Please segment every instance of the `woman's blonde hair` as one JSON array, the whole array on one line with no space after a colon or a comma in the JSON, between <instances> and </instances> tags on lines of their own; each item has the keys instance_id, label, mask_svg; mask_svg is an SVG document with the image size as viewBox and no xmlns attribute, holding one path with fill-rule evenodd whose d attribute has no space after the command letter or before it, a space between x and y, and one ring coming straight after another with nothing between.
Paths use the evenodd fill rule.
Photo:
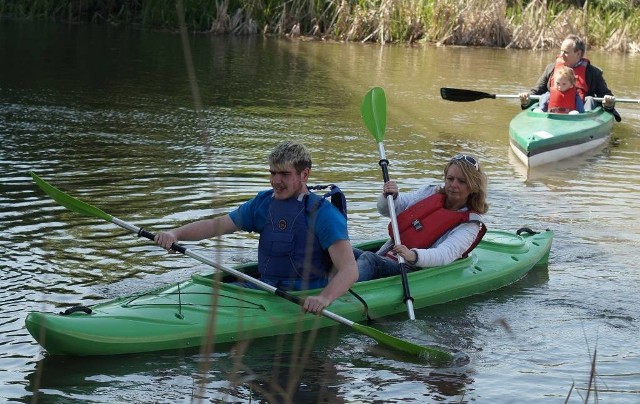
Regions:
<instances>
[{"instance_id":1,"label":"woman's blonde hair","mask_svg":"<svg viewBox=\"0 0 640 404\"><path fill-rule=\"evenodd\" d=\"M468 155L457 155L448 162L444 169L445 178L450 168L453 164L459 167L470 191L466 205L469 209L481 214L487 213L489 206L486 200L487 194L487 178L480 165L479 161L473 157ZM444 187L441 187L440 193L445 193Z\"/></svg>"}]
</instances>

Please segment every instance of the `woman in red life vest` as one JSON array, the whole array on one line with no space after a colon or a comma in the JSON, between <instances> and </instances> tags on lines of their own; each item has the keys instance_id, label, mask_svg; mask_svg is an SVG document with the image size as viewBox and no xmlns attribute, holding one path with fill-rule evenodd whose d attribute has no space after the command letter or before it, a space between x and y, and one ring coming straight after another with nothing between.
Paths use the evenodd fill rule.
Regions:
<instances>
[{"instance_id":1,"label":"woman in red life vest","mask_svg":"<svg viewBox=\"0 0 640 404\"><path fill-rule=\"evenodd\" d=\"M392 237L375 253L354 249L359 272L358 281L361 281L400 274L401 269L396 255L402 256L411 269L448 264L468 254L479 242L486 230L481 217L489 208L486 201L487 179L477 160L471 156L460 154L450 159L444 169L444 185L427 185L408 193L400 193L397 184L393 181L386 182L383 187L383 193L379 198L377 204L378 211L385 216L390 216L386 195L393 195L401 244L396 244Z\"/></svg>"},{"instance_id":2,"label":"woman in red life vest","mask_svg":"<svg viewBox=\"0 0 640 404\"><path fill-rule=\"evenodd\" d=\"M576 84L576 78L572 68L565 66L561 66L556 69L549 85L550 91L546 93L540 98L537 110L554 113L580 113L584 112L584 105Z\"/></svg>"}]
</instances>

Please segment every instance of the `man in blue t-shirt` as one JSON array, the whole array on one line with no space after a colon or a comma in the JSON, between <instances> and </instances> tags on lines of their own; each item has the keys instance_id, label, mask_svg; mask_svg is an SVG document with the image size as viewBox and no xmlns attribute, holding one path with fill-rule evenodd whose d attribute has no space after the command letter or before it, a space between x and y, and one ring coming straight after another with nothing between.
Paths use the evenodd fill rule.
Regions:
<instances>
[{"instance_id":1,"label":"man in blue t-shirt","mask_svg":"<svg viewBox=\"0 0 640 404\"><path fill-rule=\"evenodd\" d=\"M292 290L323 288L319 295L307 297L302 308L307 312L319 313L338 297L345 293L358 278L358 271L348 235L346 219L336 207L308 190L307 184L312 164L310 154L302 144L284 141L273 150L268 159L271 185L272 189L260 192L252 199L244 203L231 213L211 219L200 220L169 231L156 234L155 242L170 251L172 244L180 241L196 241L242 230L261 234L258 249L258 266L262 281L278 288ZM329 277L332 264L335 269L334 273ZM251 283L242 286L252 287Z\"/></svg>"}]
</instances>

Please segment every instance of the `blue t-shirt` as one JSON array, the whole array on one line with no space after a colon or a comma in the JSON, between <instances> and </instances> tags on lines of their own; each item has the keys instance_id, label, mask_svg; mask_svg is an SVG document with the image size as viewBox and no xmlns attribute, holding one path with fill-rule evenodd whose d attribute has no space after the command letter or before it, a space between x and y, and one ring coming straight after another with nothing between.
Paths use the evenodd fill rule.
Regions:
<instances>
[{"instance_id":1,"label":"blue t-shirt","mask_svg":"<svg viewBox=\"0 0 640 404\"><path fill-rule=\"evenodd\" d=\"M229 213L230 218L239 229L250 232L261 233L267 220L270 205L273 198L273 190L260 191L253 199L242 204L235 210ZM349 240L346 218L342 214L330 201L324 201L318 209L314 232L322 248L326 250L338 240Z\"/></svg>"}]
</instances>

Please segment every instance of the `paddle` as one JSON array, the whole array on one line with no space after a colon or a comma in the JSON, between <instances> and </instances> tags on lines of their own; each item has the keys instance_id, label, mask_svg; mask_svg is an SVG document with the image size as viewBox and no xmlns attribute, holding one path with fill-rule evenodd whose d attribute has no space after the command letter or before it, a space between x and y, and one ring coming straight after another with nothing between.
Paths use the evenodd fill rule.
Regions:
<instances>
[{"instance_id":1,"label":"paddle","mask_svg":"<svg viewBox=\"0 0 640 404\"><path fill-rule=\"evenodd\" d=\"M373 328L358 324L331 312L325 309L320 313L325 317L347 326L360 333L369 336L381 344L400 351L416 356L421 359L439 363L446 363L451 362L453 358L452 353L433 347L423 347L387 334ZM95 207L64 193L46 182L31 171L31 176L39 187L57 202L63 206L78 213L103 219L149 240L154 240L155 235L143 229L116 218ZM276 288L240 271L224 266L189 249L179 244L173 244L172 249L227 273L251 283L265 290L299 305L303 304L304 300L283 290Z\"/></svg>"},{"instance_id":2,"label":"paddle","mask_svg":"<svg viewBox=\"0 0 640 404\"><path fill-rule=\"evenodd\" d=\"M386 124L386 97L383 89L379 87L375 87L367 92L362 102L361 111L361 115L369 131L373 136L377 143L380 158L379 163L382 169L384 183L389 182L388 166L389 162L386 158L383 141ZM402 282L404 294L404 299L410 319L415 321L415 316L413 308L413 299L410 294L406 265L403 257L399 255L397 257L400 265ZM391 194L386 196L390 214L394 239L396 245L401 245L393 197Z\"/></svg>"},{"instance_id":3,"label":"paddle","mask_svg":"<svg viewBox=\"0 0 640 404\"><path fill-rule=\"evenodd\" d=\"M515 95L493 94L471 90L448 88L441 88L440 91L441 97L446 100L458 102L469 102L484 99L518 99L520 95ZM620 99L616 98L614 102L629 103L640 103L640 99ZM530 95L530 99L539 99L540 95ZM601 102L605 99L597 97L593 99L597 102Z\"/></svg>"},{"instance_id":4,"label":"paddle","mask_svg":"<svg viewBox=\"0 0 640 404\"><path fill-rule=\"evenodd\" d=\"M440 91L441 97L446 100L460 102L469 102L484 99L511 98L519 98L519 95L508 95L492 94L471 90L460 89L450 88L441 88ZM541 97L536 95L530 95L530 99L538 99Z\"/></svg>"}]
</instances>

